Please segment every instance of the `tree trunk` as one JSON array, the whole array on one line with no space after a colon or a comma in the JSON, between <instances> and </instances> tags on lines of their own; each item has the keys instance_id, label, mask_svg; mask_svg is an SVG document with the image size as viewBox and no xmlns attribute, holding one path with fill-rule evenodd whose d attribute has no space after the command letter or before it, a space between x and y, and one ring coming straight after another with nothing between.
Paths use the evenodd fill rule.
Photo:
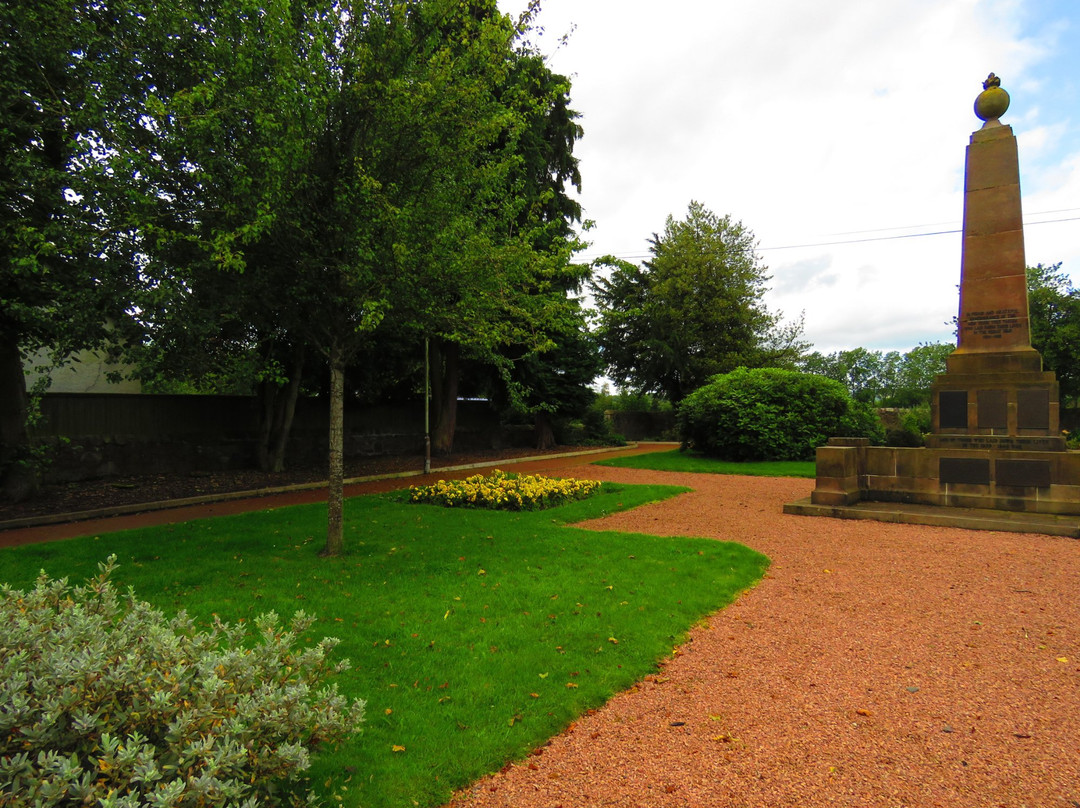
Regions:
<instances>
[{"instance_id":1,"label":"tree trunk","mask_svg":"<svg viewBox=\"0 0 1080 808\"><path fill-rule=\"evenodd\" d=\"M261 409L259 437L256 449L257 462L261 471L279 473L285 470L284 460L298 397L305 358L303 349L298 349L293 355L289 372L289 381L283 388L272 382L263 382L260 386Z\"/></svg>"},{"instance_id":2,"label":"tree trunk","mask_svg":"<svg viewBox=\"0 0 1080 808\"><path fill-rule=\"evenodd\" d=\"M305 360L304 350L300 347L294 355L288 384L285 390L279 411L279 417L275 422L276 433L272 453L270 457L271 465L271 471L278 473L283 472L285 468L284 459L294 417Z\"/></svg>"},{"instance_id":3,"label":"tree trunk","mask_svg":"<svg viewBox=\"0 0 1080 808\"><path fill-rule=\"evenodd\" d=\"M256 458L259 469L264 472L269 471L271 466L270 455L271 437L273 426L276 392L276 387L271 381L261 381L257 387L260 407L259 418L259 432L256 444Z\"/></svg>"},{"instance_id":4,"label":"tree trunk","mask_svg":"<svg viewBox=\"0 0 1080 808\"><path fill-rule=\"evenodd\" d=\"M327 503L328 509L327 542L320 555L325 556L337 556L343 553L343 440L344 378L345 358L340 344L335 340L331 345L329 358L330 370L329 455L328 492Z\"/></svg>"},{"instance_id":5,"label":"tree trunk","mask_svg":"<svg viewBox=\"0 0 1080 808\"><path fill-rule=\"evenodd\" d=\"M448 455L452 452L456 427L457 403L459 384L459 345L434 339L432 345L432 408L433 412L432 439L432 449L435 454Z\"/></svg>"},{"instance_id":6,"label":"tree trunk","mask_svg":"<svg viewBox=\"0 0 1080 808\"><path fill-rule=\"evenodd\" d=\"M28 401L21 356L17 342L5 339L0 341L0 502L19 502L33 495L39 487L39 480L35 469L30 462L30 441L26 425Z\"/></svg>"},{"instance_id":7,"label":"tree trunk","mask_svg":"<svg viewBox=\"0 0 1080 808\"><path fill-rule=\"evenodd\" d=\"M536 448L540 450L545 450L553 448L556 444L553 426L549 413L542 411L537 411L535 415L534 426L534 432L536 440Z\"/></svg>"}]
</instances>

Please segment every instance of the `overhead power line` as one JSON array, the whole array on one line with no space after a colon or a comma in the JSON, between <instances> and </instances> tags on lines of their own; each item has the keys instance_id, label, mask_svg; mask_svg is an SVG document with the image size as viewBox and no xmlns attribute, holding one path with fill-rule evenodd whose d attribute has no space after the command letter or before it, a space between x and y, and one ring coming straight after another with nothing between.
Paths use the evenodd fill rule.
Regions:
<instances>
[{"instance_id":1,"label":"overhead power line","mask_svg":"<svg viewBox=\"0 0 1080 808\"><path fill-rule=\"evenodd\" d=\"M771 247L760 247L758 251L771 251L812 247L831 246L871 242L916 238L961 233L963 229L952 229L948 230L935 231L920 233L885 236L827 242L819 242ZM1080 217L1070 217L1061 219L1026 222L1024 227L1037 225L1075 221L1080 221Z\"/></svg>"},{"instance_id":2,"label":"overhead power line","mask_svg":"<svg viewBox=\"0 0 1080 808\"><path fill-rule=\"evenodd\" d=\"M957 228L945 230L873 237L820 242L811 242L796 244L760 247L755 249L760 252L843 245L928 237L961 233L962 229ZM1025 222L1025 227L1046 224L1080 221L1080 217L1068 217L1056 219ZM624 260L642 260L650 257L650 252L630 254L614 254L614 257ZM926 225L914 225L905 227L886 228L858 231L848 231L852 235L860 233L885 232L890 230L909 229ZM1080 207L1050 211L1045 211L1029 214L1035 216L1080 210ZM612 254L610 253L581 256L582 260L591 260ZM844 235L842 232L835 235Z\"/></svg>"}]
</instances>

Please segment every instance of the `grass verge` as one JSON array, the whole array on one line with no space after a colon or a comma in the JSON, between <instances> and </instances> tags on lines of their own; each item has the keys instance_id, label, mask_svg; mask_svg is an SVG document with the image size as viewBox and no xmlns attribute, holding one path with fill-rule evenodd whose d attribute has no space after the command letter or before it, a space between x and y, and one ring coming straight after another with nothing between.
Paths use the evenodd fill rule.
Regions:
<instances>
[{"instance_id":1,"label":"grass verge","mask_svg":"<svg viewBox=\"0 0 1080 808\"><path fill-rule=\"evenodd\" d=\"M596 461L596 465L635 468L662 471L760 476L814 478L816 474L814 461L781 461L735 462L720 460L689 451L673 450L665 452L656 452Z\"/></svg>"},{"instance_id":2,"label":"grass verge","mask_svg":"<svg viewBox=\"0 0 1080 808\"><path fill-rule=\"evenodd\" d=\"M768 566L765 557L739 545L710 540L585 531L566 524L674 496L685 488L605 485L599 495L546 511L514 513L458 510L407 504L403 493L355 498L346 503L346 556L330 560L317 557L325 528L325 505L309 505L0 550L0 580L22 588L31 584L39 569L80 582L95 573L97 562L116 552L121 566L113 576L118 588L133 586L138 596L169 612L184 608L198 621L246 619L271 610L287 618L300 608L319 617L309 641L328 634L344 640L335 654L351 658L353 669L336 679L344 695L367 699L367 722L361 736L317 756L310 777L326 803L367 808L440 805L457 789L536 748L579 716L652 671L695 623L756 582Z\"/></svg>"}]
</instances>

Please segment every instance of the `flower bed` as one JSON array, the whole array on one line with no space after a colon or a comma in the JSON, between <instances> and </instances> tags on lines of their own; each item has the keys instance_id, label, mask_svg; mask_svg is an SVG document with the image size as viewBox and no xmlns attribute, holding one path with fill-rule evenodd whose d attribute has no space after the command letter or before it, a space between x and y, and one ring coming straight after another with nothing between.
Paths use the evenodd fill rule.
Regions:
<instances>
[{"instance_id":1,"label":"flower bed","mask_svg":"<svg viewBox=\"0 0 1080 808\"><path fill-rule=\"evenodd\" d=\"M478 508L519 511L524 510L539 510L586 498L599 490L601 485L599 481L549 478L537 475L522 476L495 470L489 475L476 475L462 480L450 481L441 480L431 486L412 486L409 490L409 501L413 503L433 504L448 507Z\"/></svg>"}]
</instances>

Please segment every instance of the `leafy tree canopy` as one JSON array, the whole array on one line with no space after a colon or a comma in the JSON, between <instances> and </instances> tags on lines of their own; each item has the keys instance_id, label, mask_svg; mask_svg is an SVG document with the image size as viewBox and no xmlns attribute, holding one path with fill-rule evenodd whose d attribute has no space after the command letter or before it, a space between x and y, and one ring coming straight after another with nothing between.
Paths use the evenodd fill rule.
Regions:
<instances>
[{"instance_id":1,"label":"leafy tree canopy","mask_svg":"<svg viewBox=\"0 0 1080 808\"><path fill-rule=\"evenodd\" d=\"M799 362L801 370L841 381L856 400L870 405L886 407L913 407L929 403L930 389L936 375L945 373L945 360L956 346L943 343L928 343L919 345L903 354L897 351L883 352L857 348L824 355L818 352L810 353Z\"/></svg>"},{"instance_id":2,"label":"leafy tree canopy","mask_svg":"<svg viewBox=\"0 0 1080 808\"><path fill-rule=\"evenodd\" d=\"M1075 406L1080 400L1080 291L1074 287L1068 275L1061 271L1061 262L1047 266L1040 264L1027 268L1028 297L1032 346L1041 353L1046 367L1055 372L1060 386L1061 401Z\"/></svg>"},{"instance_id":3,"label":"leafy tree canopy","mask_svg":"<svg viewBox=\"0 0 1080 808\"><path fill-rule=\"evenodd\" d=\"M128 3L119 2L114 14L91 0L0 3L0 497L18 499L31 493L37 484L27 460L30 453L26 429L27 397L22 362L27 353L44 346L59 356L109 341L110 327L123 317L136 265L130 233L101 217L101 199L117 180L103 169L100 144L109 127L109 103L118 92L135 98L145 96L145 85L123 52ZM116 70L124 62L126 74Z\"/></svg>"},{"instance_id":4,"label":"leafy tree canopy","mask_svg":"<svg viewBox=\"0 0 1080 808\"><path fill-rule=\"evenodd\" d=\"M676 403L712 376L738 367L791 366L804 350L801 321L783 325L780 314L768 311L763 299L769 278L755 251L756 244L752 231L729 216L720 217L693 201L684 220L668 217L663 234L653 236L650 248L651 258L639 266L610 257L599 262L609 271L592 283L599 312L597 335L609 373L616 382L635 391L660 394Z\"/></svg>"}]
</instances>

